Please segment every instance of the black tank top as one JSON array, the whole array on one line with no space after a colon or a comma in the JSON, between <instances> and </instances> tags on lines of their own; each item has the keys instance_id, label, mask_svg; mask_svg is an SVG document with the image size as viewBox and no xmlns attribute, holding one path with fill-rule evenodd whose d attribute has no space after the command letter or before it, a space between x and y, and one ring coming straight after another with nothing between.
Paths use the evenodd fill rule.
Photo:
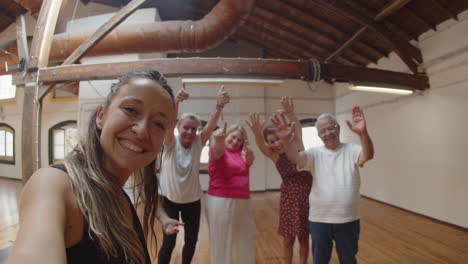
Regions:
<instances>
[{"instance_id":1,"label":"black tank top","mask_svg":"<svg viewBox=\"0 0 468 264\"><path fill-rule=\"evenodd\" d=\"M125 255L123 251L119 252L117 257L108 258L102 249L100 249L98 242L90 236L89 226L86 220L84 222L82 238L78 243L66 249L67 260L67 264L128 264L129 262L125 259ZM137 234L144 251L145 257L145 264L151 264L150 258L148 252L143 230L135 210L127 194L122 189L122 191L130 206L133 220L133 226ZM61 165L55 165L52 167L62 170L66 172L65 166Z\"/></svg>"}]
</instances>

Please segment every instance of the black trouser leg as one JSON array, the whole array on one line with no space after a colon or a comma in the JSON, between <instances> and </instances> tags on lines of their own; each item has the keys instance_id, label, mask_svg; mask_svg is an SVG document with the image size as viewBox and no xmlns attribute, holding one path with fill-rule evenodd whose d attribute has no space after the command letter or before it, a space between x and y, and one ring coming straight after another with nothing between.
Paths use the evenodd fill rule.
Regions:
<instances>
[{"instance_id":1,"label":"black trouser leg","mask_svg":"<svg viewBox=\"0 0 468 264\"><path fill-rule=\"evenodd\" d=\"M177 234L170 235L166 235L163 229L163 242L159 251L158 258L158 264L169 264L171 258L172 252L175 246L176 242ZM173 203L170 201L165 197L164 196L162 203L164 209L169 217L178 220L179 218L179 211L180 211L177 204Z\"/></svg>"},{"instance_id":2,"label":"black trouser leg","mask_svg":"<svg viewBox=\"0 0 468 264\"><path fill-rule=\"evenodd\" d=\"M181 205L182 207L181 214L182 220L185 224L184 226L185 234L185 238L184 245L182 253L182 264L190 264L193 257L198 239L199 228L200 224L201 202L200 200L194 202L186 204Z\"/></svg>"}]
</instances>

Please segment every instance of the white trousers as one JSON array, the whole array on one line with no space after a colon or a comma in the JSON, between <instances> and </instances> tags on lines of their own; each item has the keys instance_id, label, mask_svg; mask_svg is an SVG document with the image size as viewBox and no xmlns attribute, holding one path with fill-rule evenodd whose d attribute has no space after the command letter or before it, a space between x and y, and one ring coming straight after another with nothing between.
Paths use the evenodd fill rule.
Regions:
<instances>
[{"instance_id":1,"label":"white trousers","mask_svg":"<svg viewBox=\"0 0 468 264\"><path fill-rule=\"evenodd\" d=\"M235 264L255 264L255 252L256 248L255 239L255 235L256 229L250 201L249 199L236 199L219 197L206 195L206 212L209 230L210 240L211 264L230 264L232 255Z\"/></svg>"}]
</instances>

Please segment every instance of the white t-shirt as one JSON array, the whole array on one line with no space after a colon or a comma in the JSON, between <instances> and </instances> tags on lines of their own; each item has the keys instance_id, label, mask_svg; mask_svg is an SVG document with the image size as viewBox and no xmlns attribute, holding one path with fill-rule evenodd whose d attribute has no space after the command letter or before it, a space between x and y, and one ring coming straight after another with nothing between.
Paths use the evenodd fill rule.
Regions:
<instances>
[{"instance_id":1,"label":"white t-shirt","mask_svg":"<svg viewBox=\"0 0 468 264\"><path fill-rule=\"evenodd\" d=\"M328 149L324 146L308 149L305 153L307 157L307 164L302 168L297 169L307 170L313 172L313 183L309 199L309 221L313 222L330 223L345 223L360 219L359 204L360 190L360 177L357 162L362 149L360 145L352 143L346 143L341 145L335 150Z\"/></svg>"},{"instance_id":2,"label":"white t-shirt","mask_svg":"<svg viewBox=\"0 0 468 264\"><path fill-rule=\"evenodd\" d=\"M201 199L202 191L199 178L200 157L202 149L200 135L197 135L190 148L186 149L180 143L179 136L176 136L173 143L169 145L164 145L164 151L162 157L161 168L161 172L159 177L160 185L159 193L167 197L171 201L177 203L189 203Z\"/></svg>"}]
</instances>

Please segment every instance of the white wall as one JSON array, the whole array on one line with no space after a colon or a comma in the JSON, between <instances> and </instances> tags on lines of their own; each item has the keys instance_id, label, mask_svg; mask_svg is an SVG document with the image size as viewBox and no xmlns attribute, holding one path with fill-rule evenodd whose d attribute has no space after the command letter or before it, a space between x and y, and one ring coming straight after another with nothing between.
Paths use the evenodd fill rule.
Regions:
<instances>
[{"instance_id":1,"label":"white wall","mask_svg":"<svg viewBox=\"0 0 468 264\"><path fill-rule=\"evenodd\" d=\"M223 110L224 119L230 124L237 123L242 124L247 130L249 134L249 140L254 151L256 158L250 170L251 176L251 190L279 189L281 183L281 179L274 165L269 159L265 158L256 146L254 138L250 130L245 124L249 113L254 112L259 112L266 119L280 107L280 98L285 95L292 96L295 100L296 113L300 119L317 117L322 111L333 112L334 108L333 89L328 83L312 84L311 91L305 82L296 80L286 80L282 85L269 87L259 86L250 86L226 85L225 90L231 95L231 101ZM180 113L187 112L193 112L198 113L203 120L207 120L210 114L214 109L216 102L216 95L220 87L215 85L199 86L201 85L191 85L186 87L191 96L189 100L183 103L180 107ZM172 78L168 81L176 92L181 88L181 82L179 78ZM202 188L206 189L208 185L208 175L201 175ZM222 120L217 125L222 126Z\"/></svg>"},{"instance_id":2,"label":"white wall","mask_svg":"<svg viewBox=\"0 0 468 264\"><path fill-rule=\"evenodd\" d=\"M376 154L374 159L361 170L362 182L361 193L372 198L450 223L468 228L468 211L465 204L468 199L466 188L468 184L467 170L468 156L466 152L468 144L465 138L468 133L468 123L466 119L468 112L468 36L468 11L459 16L460 22L451 20L439 25L437 32L429 32L421 36L418 43L424 59L424 66L428 74L431 88L421 94L403 97L399 96L356 92L349 92L344 84L336 85L336 112L341 121L350 117L350 108L356 104L364 106L370 133L374 142ZM382 59L372 67L406 71L399 59L394 54L388 59ZM347 129L342 129L342 141L357 141L356 136L351 134Z\"/></svg>"}]
</instances>

